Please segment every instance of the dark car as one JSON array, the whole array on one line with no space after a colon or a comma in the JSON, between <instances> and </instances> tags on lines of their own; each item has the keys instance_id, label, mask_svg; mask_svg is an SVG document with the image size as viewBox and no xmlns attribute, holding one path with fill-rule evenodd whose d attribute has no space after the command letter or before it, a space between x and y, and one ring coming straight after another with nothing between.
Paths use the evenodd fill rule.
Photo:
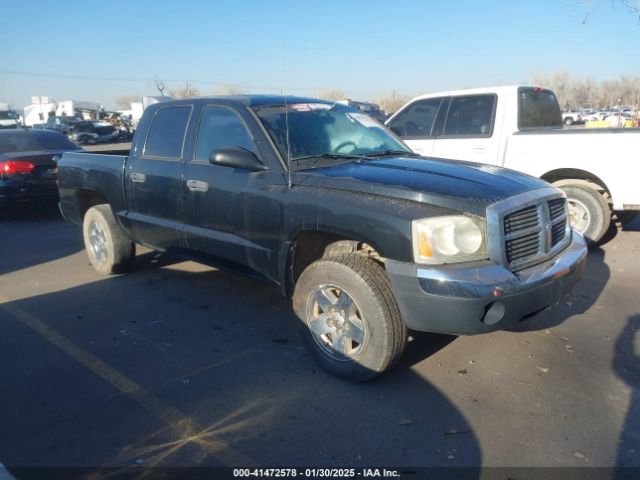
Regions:
<instances>
[{"instance_id":1,"label":"dark car","mask_svg":"<svg viewBox=\"0 0 640 480\"><path fill-rule=\"evenodd\" d=\"M67 135L71 134L75 127L75 126L84 121L81 118L72 116L49 116L46 123L39 124L35 124L31 127L34 129L41 129L57 131Z\"/></svg>"},{"instance_id":2,"label":"dark car","mask_svg":"<svg viewBox=\"0 0 640 480\"><path fill-rule=\"evenodd\" d=\"M104 121L90 120L92 121L84 121L76 124L69 135L72 140L78 144L87 144L106 143L116 141L121 133L114 126Z\"/></svg>"},{"instance_id":3,"label":"dark car","mask_svg":"<svg viewBox=\"0 0 640 480\"><path fill-rule=\"evenodd\" d=\"M13 129L0 131L0 214L12 204L36 201L40 200L53 202L57 201L58 193L56 182L57 174L57 162L64 152L82 150L62 134L54 131L42 130Z\"/></svg>"}]
</instances>

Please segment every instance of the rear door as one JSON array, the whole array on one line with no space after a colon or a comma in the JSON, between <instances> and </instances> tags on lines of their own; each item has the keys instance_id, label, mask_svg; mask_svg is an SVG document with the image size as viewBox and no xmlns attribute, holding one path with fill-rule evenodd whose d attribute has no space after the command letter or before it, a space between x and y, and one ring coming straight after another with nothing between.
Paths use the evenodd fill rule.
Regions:
<instances>
[{"instance_id":1,"label":"rear door","mask_svg":"<svg viewBox=\"0 0 640 480\"><path fill-rule=\"evenodd\" d=\"M426 156L430 156L433 148L434 140L438 132L434 130L439 111L446 102L444 97L433 98L418 100L412 103L406 107L387 122L387 126L407 144L412 150L421 155Z\"/></svg>"},{"instance_id":2,"label":"rear door","mask_svg":"<svg viewBox=\"0 0 640 480\"><path fill-rule=\"evenodd\" d=\"M184 240L182 217L182 174L187 130L193 109L192 105L182 105L162 106L156 110L148 130L144 145L140 146L133 152L129 162L128 181L131 211L129 215L137 239L146 244L167 251L180 250L184 245Z\"/></svg>"},{"instance_id":3,"label":"rear door","mask_svg":"<svg viewBox=\"0 0 640 480\"><path fill-rule=\"evenodd\" d=\"M451 97L444 120L444 126L442 131L435 139L431 153L433 157L449 159L464 160L485 163L497 163L500 144L498 135L494 135L498 96L490 92L489 94L479 94L455 96Z\"/></svg>"}]
</instances>

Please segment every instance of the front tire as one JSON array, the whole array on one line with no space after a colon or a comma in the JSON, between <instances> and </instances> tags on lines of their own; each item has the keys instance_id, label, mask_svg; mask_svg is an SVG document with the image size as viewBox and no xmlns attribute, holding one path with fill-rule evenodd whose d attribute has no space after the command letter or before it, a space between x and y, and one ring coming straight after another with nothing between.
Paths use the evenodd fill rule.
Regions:
<instances>
[{"instance_id":1,"label":"front tire","mask_svg":"<svg viewBox=\"0 0 640 480\"><path fill-rule=\"evenodd\" d=\"M380 265L371 259L359 254L349 254L321 259L314 262L303 271L296 284L293 296L293 309L302 322L301 333L304 341L318 362L327 370L337 376L359 382L368 381L390 368L403 352L407 343L407 329L403 322L386 273Z\"/></svg>"},{"instance_id":2,"label":"front tire","mask_svg":"<svg viewBox=\"0 0 640 480\"><path fill-rule=\"evenodd\" d=\"M608 204L604 197L596 190L587 186L573 184L569 184L559 187L566 193L568 206L570 223L573 228L583 235L590 245L594 245L602 238L609 228L611 220L611 212Z\"/></svg>"},{"instance_id":3,"label":"front tire","mask_svg":"<svg viewBox=\"0 0 640 480\"><path fill-rule=\"evenodd\" d=\"M86 212L83 222L83 236L86 250L91 264L98 273L106 275L130 271L133 267L135 256L135 244L128 239L112 213L110 206L105 204L92 207Z\"/></svg>"}]
</instances>

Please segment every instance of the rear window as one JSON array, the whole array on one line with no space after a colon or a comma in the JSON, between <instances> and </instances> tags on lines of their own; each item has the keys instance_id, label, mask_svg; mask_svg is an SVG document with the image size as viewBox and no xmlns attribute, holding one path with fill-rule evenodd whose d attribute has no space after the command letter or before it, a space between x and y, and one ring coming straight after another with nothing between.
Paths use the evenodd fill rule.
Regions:
<instances>
[{"instance_id":1,"label":"rear window","mask_svg":"<svg viewBox=\"0 0 640 480\"><path fill-rule=\"evenodd\" d=\"M79 147L66 138L63 134L54 133L54 132L47 133L18 131L18 132L0 135L0 153L22 152L48 150L77 150Z\"/></svg>"},{"instance_id":2,"label":"rear window","mask_svg":"<svg viewBox=\"0 0 640 480\"><path fill-rule=\"evenodd\" d=\"M158 110L155 115L147 136L144 151L145 156L173 159L180 159L182 155L185 133L191 110L191 106L175 106L173 107L164 107Z\"/></svg>"},{"instance_id":3,"label":"rear window","mask_svg":"<svg viewBox=\"0 0 640 480\"><path fill-rule=\"evenodd\" d=\"M518 92L519 111L518 126L519 130L526 129L548 127L553 127L560 128L562 125L562 116L558 101L554 93L549 90L536 87L519 87Z\"/></svg>"}]
</instances>

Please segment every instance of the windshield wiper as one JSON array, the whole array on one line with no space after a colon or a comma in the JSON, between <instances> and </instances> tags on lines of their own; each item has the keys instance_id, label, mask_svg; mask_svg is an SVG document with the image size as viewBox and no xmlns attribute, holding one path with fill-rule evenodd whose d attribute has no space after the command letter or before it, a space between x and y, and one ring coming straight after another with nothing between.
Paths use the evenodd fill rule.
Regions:
<instances>
[{"instance_id":1,"label":"windshield wiper","mask_svg":"<svg viewBox=\"0 0 640 480\"><path fill-rule=\"evenodd\" d=\"M395 155L399 155L415 157L419 157L422 156L412 151L398 150L393 150L389 149L391 150L386 150L382 151L369 153L364 155L366 157L378 157Z\"/></svg>"},{"instance_id":2,"label":"windshield wiper","mask_svg":"<svg viewBox=\"0 0 640 480\"><path fill-rule=\"evenodd\" d=\"M326 153L322 154L314 155L310 155L294 158L290 160L293 162L297 162L306 160L311 159L338 159L342 158L349 159L361 159L364 155L344 154L339 154Z\"/></svg>"},{"instance_id":3,"label":"windshield wiper","mask_svg":"<svg viewBox=\"0 0 640 480\"><path fill-rule=\"evenodd\" d=\"M308 160L313 160L309 165L305 165L304 168L314 168L317 164L323 160L331 159L340 160L356 160L360 161L364 160L363 155L345 154L341 154L323 153L325 154L303 156L292 159L291 160L292 163L298 164L301 162Z\"/></svg>"}]
</instances>

